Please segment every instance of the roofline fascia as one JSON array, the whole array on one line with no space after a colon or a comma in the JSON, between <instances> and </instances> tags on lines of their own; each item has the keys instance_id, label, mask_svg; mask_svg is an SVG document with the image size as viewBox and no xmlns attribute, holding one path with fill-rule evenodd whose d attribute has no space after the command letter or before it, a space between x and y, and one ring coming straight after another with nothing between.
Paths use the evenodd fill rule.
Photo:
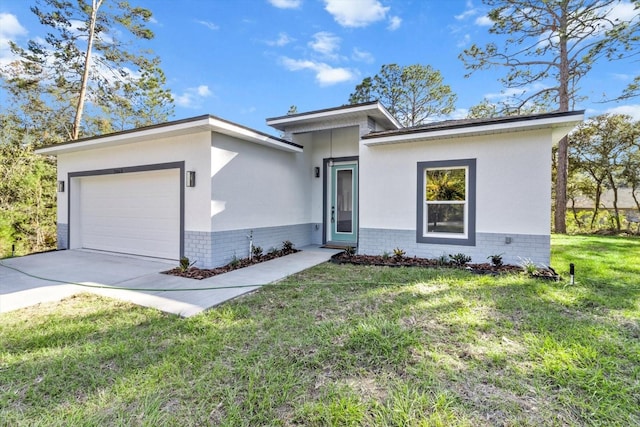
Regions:
<instances>
[{"instance_id":1,"label":"roofline fascia","mask_svg":"<svg viewBox=\"0 0 640 427\"><path fill-rule=\"evenodd\" d=\"M395 117L393 117L383 105L378 101L372 101L372 102L355 105L349 105L335 108L319 110L284 116L275 117L266 119L266 124L273 127L297 121L332 117L343 114L347 111L352 112L365 112L373 110L381 113L392 123L399 129L402 127Z\"/></svg>"},{"instance_id":2,"label":"roofline fascia","mask_svg":"<svg viewBox=\"0 0 640 427\"><path fill-rule=\"evenodd\" d=\"M46 146L35 150L36 154L50 155L87 149L104 144L113 145L127 144L127 140L142 137L148 137L187 130L200 128L204 131L207 130L221 133L265 145L270 145L287 151L302 152L302 146L249 128L211 115L204 115L196 117L112 133Z\"/></svg>"},{"instance_id":3,"label":"roofline fascia","mask_svg":"<svg viewBox=\"0 0 640 427\"><path fill-rule=\"evenodd\" d=\"M451 127L405 131L401 129L396 133L381 133L380 135L372 134L361 136L364 145L369 146L410 142L418 140L429 140L443 138L448 138L469 136L483 134L499 133L507 131L519 131L563 124L578 123L584 120L584 111L579 111L566 114L536 118L527 117L526 119L516 120L510 120L485 123L452 125Z\"/></svg>"}]
</instances>

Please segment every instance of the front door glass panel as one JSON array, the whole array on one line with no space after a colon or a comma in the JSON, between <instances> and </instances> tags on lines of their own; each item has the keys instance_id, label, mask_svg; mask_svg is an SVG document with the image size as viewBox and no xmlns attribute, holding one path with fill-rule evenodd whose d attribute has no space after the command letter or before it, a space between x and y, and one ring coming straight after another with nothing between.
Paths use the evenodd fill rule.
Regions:
<instances>
[{"instance_id":1,"label":"front door glass panel","mask_svg":"<svg viewBox=\"0 0 640 427\"><path fill-rule=\"evenodd\" d=\"M353 171L349 169L345 170L337 170L337 185L336 204L337 222L336 226L339 233L352 233L353 229L353 194L352 190L353 184Z\"/></svg>"}]
</instances>

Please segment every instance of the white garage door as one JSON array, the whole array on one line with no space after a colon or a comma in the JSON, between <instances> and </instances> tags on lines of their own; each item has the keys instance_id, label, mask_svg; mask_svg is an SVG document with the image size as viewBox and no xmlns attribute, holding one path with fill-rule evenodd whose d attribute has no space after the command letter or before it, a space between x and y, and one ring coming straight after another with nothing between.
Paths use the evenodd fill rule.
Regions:
<instances>
[{"instance_id":1,"label":"white garage door","mask_svg":"<svg viewBox=\"0 0 640 427\"><path fill-rule=\"evenodd\" d=\"M81 246L85 248L171 259L178 259L180 250L180 184L179 169L164 170L83 177L80 181L80 214L79 222Z\"/></svg>"}]
</instances>

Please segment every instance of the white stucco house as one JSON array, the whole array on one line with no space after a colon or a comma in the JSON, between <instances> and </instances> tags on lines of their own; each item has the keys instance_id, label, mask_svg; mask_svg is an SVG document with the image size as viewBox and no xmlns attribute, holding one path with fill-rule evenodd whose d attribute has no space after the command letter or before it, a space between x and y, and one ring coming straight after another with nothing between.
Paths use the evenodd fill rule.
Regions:
<instances>
[{"instance_id":1,"label":"white stucco house","mask_svg":"<svg viewBox=\"0 0 640 427\"><path fill-rule=\"evenodd\" d=\"M517 262L520 257L547 264L550 254L551 170L552 146L583 119L583 112L553 113L501 118L447 121L403 129L380 103L371 102L266 119L268 124L282 133L279 138L209 115L93 137L39 149L40 154L58 156L58 248L67 249L84 248L177 260L184 255L201 267L221 266L235 257L247 257L249 237L266 251L290 239L298 248L309 244L355 246L360 254L380 254L402 248L408 255L435 258L443 254L464 253L483 263L489 255L502 254L505 262Z\"/></svg>"}]
</instances>

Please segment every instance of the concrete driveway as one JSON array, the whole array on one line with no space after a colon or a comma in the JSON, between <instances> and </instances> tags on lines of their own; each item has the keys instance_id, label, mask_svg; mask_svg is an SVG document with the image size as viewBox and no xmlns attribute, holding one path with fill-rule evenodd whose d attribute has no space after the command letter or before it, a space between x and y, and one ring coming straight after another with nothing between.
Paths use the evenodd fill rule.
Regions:
<instances>
[{"instance_id":1,"label":"concrete driveway","mask_svg":"<svg viewBox=\"0 0 640 427\"><path fill-rule=\"evenodd\" d=\"M262 285L278 281L290 275L326 261L338 250L304 247L301 252L203 280L188 279L159 273L177 266L176 262L82 250L58 251L0 260L0 314L41 303L54 302L81 292L89 292L134 303L143 306L156 308L162 311L188 317L235 297L256 290ZM129 289L103 289L98 286L109 286Z\"/></svg>"}]
</instances>

